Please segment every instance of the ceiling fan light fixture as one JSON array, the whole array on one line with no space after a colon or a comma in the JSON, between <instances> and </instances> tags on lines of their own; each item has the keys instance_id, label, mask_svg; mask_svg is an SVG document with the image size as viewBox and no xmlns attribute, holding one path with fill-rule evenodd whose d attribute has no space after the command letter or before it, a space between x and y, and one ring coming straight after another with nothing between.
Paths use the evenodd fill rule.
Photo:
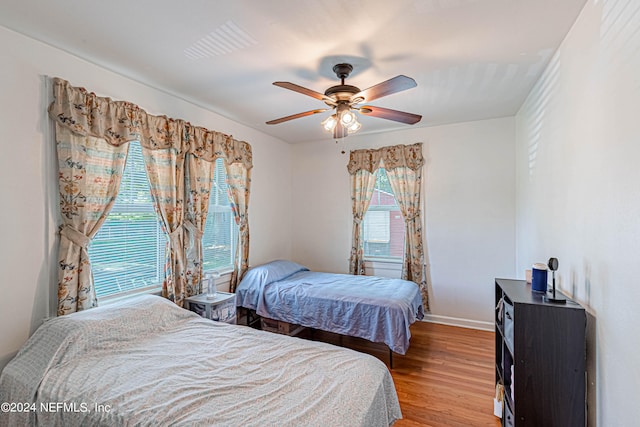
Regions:
<instances>
[{"instance_id":1,"label":"ceiling fan light fixture","mask_svg":"<svg viewBox=\"0 0 640 427\"><path fill-rule=\"evenodd\" d=\"M355 133L359 131L362 125L354 118L354 121L348 126L347 127L348 133L351 134Z\"/></svg>"},{"instance_id":2,"label":"ceiling fan light fixture","mask_svg":"<svg viewBox=\"0 0 640 427\"><path fill-rule=\"evenodd\" d=\"M321 123L325 131L330 132L332 132L336 126L338 122L338 120L336 114L334 114L328 117Z\"/></svg>"},{"instance_id":3,"label":"ceiling fan light fixture","mask_svg":"<svg viewBox=\"0 0 640 427\"><path fill-rule=\"evenodd\" d=\"M356 119L354 114L351 110L349 104L342 102L336 107L336 114L343 126L347 127Z\"/></svg>"},{"instance_id":4,"label":"ceiling fan light fixture","mask_svg":"<svg viewBox=\"0 0 640 427\"><path fill-rule=\"evenodd\" d=\"M342 112L340 116L340 120L342 124L348 127L348 126L356 120L353 112L347 109Z\"/></svg>"}]
</instances>

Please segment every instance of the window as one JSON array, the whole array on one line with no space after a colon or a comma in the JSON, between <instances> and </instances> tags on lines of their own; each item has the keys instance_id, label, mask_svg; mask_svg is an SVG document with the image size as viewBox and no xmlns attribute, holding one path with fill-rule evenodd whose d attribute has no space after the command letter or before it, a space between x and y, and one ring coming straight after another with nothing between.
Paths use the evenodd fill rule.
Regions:
<instances>
[{"instance_id":1,"label":"window","mask_svg":"<svg viewBox=\"0 0 640 427\"><path fill-rule=\"evenodd\" d=\"M371 201L363 222L363 231L364 253L365 257L386 258L402 258L404 250L404 235L405 231L404 222L385 170L381 168L378 171L375 185Z\"/></svg>"},{"instance_id":2,"label":"window","mask_svg":"<svg viewBox=\"0 0 640 427\"><path fill-rule=\"evenodd\" d=\"M137 141L130 142L129 151L118 194L114 206L97 234L94 238L88 250L91 262L96 292L98 298L159 288L164 278L164 271L166 240L164 232L155 212L141 148ZM216 160L207 219L203 236L203 271L215 269L223 271L232 269L237 235L237 228L228 198L226 174L222 158Z\"/></svg>"},{"instance_id":3,"label":"window","mask_svg":"<svg viewBox=\"0 0 640 427\"><path fill-rule=\"evenodd\" d=\"M92 242L88 250L91 262L97 298L128 292L159 287L164 277L165 248L166 238L155 212L140 144L136 140L129 143L129 151L118 194L114 205L107 218Z\"/></svg>"},{"instance_id":4,"label":"window","mask_svg":"<svg viewBox=\"0 0 640 427\"><path fill-rule=\"evenodd\" d=\"M212 270L224 271L233 269L233 264L237 239L238 228L232 213L231 206L228 196L228 189L226 173L223 159L217 159L215 164L214 177L210 194L208 213L202 241L203 251L203 271Z\"/></svg>"}]
</instances>

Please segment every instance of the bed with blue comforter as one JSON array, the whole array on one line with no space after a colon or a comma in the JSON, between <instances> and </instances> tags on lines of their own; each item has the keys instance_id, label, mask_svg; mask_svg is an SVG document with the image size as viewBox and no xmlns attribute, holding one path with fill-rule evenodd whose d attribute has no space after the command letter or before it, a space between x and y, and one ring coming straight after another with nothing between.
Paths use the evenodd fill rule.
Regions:
<instances>
[{"instance_id":1,"label":"bed with blue comforter","mask_svg":"<svg viewBox=\"0 0 640 427\"><path fill-rule=\"evenodd\" d=\"M373 342L385 343L394 353L406 354L411 336L409 328L414 321L424 317L421 294L417 285L410 281L380 277L314 272L299 264L284 260L278 260L252 268L247 272L236 290L237 305L255 311L259 316L312 328L366 339Z\"/></svg>"}]
</instances>

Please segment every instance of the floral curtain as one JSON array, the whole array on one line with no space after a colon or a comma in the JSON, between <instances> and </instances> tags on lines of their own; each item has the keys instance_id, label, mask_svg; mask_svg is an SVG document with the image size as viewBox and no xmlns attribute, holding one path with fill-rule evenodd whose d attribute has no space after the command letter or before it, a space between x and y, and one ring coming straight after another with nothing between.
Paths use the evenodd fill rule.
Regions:
<instances>
[{"instance_id":1,"label":"floral curtain","mask_svg":"<svg viewBox=\"0 0 640 427\"><path fill-rule=\"evenodd\" d=\"M226 164L246 172L234 172L238 177L238 185L247 188L239 197L238 205L242 204L245 219L242 252L246 256L238 268L238 277L242 274L242 265L247 265L249 240L247 212L252 154L250 145L225 134L194 126L182 120L151 115L132 103L112 100L73 86L63 79L53 78L54 101L49 108L49 116L56 124L56 139L68 141L70 137L84 137L86 141L101 140L110 148L103 151L87 149L85 157L68 157L73 167L66 163L66 152L59 153L59 177L61 194L68 189L67 200L60 202L64 221L60 241L61 276L59 304L61 315L97 305L86 248L90 238L96 234L114 201L124 166L129 141L138 140L142 146L156 208L168 236L167 262L162 293L179 304L192 292L199 290L187 285L188 255L198 253L192 245L198 245L198 238L192 238L198 227L191 219L184 221L185 212L204 212L196 206L185 206L185 156L189 153L206 162L213 162L218 158L223 158ZM86 220L83 214L75 214L79 218L69 218L69 209L84 210L85 198L95 204L94 192L109 200L104 203L90 206L95 217L101 206L105 208L98 219ZM76 160L87 160L83 165L93 162L105 163L106 173L81 170ZM207 167L192 169L193 175L188 179L207 179ZM191 197L187 197L187 203L198 203ZM117 161L108 160L108 156L117 157ZM82 254L76 259L73 254L78 251Z\"/></svg>"},{"instance_id":2,"label":"floral curtain","mask_svg":"<svg viewBox=\"0 0 640 427\"><path fill-rule=\"evenodd\" d=\"M142 151L145 161L146 169L155 210L162 224L167 237L165 256L165 277L162 284L162 295L182 307L184 298L188 296L186 292L186 277L185 236L183 224L184 194L184 153L172 148L151 150L143 147Z\"/></svg>"},{"instance_id":3,"label":"floral curtain","mask_svg":"<svg viewBox=\"0 0 640 427\"><path fill-rule=\"evenodd\" d=\"M385 162L384 166L405 223L405 246L403 259L402 278L417 283L420 288L423 300L424 309L429 310L426 277L424 267L425 263L422 230L422 225L420 201L421 197L422 167L415 169L405 166L397 166L391 169ZM406 150L401 150L403 155Z\"/></svg>"},{"instance_id":4,"label":"floral curtain","mask_svg":"<svg viewBox=\"0 0 640 427\"><path fill-rule=\"evenodd\" d=\"M352 235L352 244L350 254L349 273L356 275L365 275L364 258L364 251L362 237L362 230L361 225L371 200L377 177L377 171L380 165L380 153L375 150L356 150L350 152L350 160L348 166L348 170L351 177L351 195L353 220Z\"/></svg>"},{"instance_id":5,"label":"floral curtain","mask_svg":"<svg viewBox=\"0 0 640 427\"><path fill-rule=\"evenodd\" d=\"M191 154L187 154L185 166L185 197L186 201L184 227L184 248L186 260L185 282L187 295L195 295L203 292L202 286L203 264L202 239L206 223L211 188L214 180L214 164Z\"/></svg>"},{"instance_id":6,"label":"floral curtain","mask_svg":"<svg viewBox=\"0 0 640 427\"><path fill-rule=\"evenodd\" d=\"M371 200L376 181L377 173L377 169L372 173L364 169L362 169L351 175L351 195L353 220L352 235L352 243L350 255L349 270L349 274L360 275L365 275L364 256L364 251L362 237L362 230L361 225Z\"/></svg>"},{"instance_id":7,"label":"floral curtain","mask_svg":"<svg viewBox=\"0 0 640 427\"><path fill-rule=\"evenodd\" d=\"M195 155L205 160L213 162L218 158L223 158L227 176L229 197L235 221L239 228L238 239L236 243L236 253L234 259L234 269L231 276L230 285L230 291L235 293L235 288L248 268L249 248L250 236L249 232L248 211L250 192L252 161L252 154L250 145L243 142L238 142L226 135L216 132L212 132L202 128L193 128L190 137L196 147L193 151Z\"/></svg>"},{"instance_id":8,"label":"floral curtain","mask_svg":"<svg viewBox=\"0 0 640 427\"><path fill-rule=\"evenodd\" d=\"M352 177L352 184L356 175L364 172L371 173L381 167L385 169L405 222L405 247L403 261L402 278L416 283L420 288L425 309L429 309L428 291L424 267L425 263L422 229L421 208L422 169L424 164L421 143L409 145L398 145L372 150L357 150L351 152L348 170ZM354 212L354 243L359 236L355 236L356 216ZM351 274L361 273L357 270L351 271L351 265L350 270ZM354 250L352 247L352 260Z\"/></svg>"},{"instance_id":9,"label":"floral curtain","mask_svg":"<svg viewBox=\"0 0 640 427\"><path fill-rule=\"evenodd\" d=\"M58 316L94 307L97 303L87 248L91 240L97 233L115 202L127 157L128 144L117 146L110 145L103 139L76 134L66 127L56 124L56 140L58 163L58 176L61 214L62 220L58 257Z\"/></svg>"},{"instance_id":10,"label":"floral curtain","mask_svg":"<svg viewBox=\"0 0 640 427\"><path fill-rule=\"evenodd\" d=\"M225 164L228 182L228 187L229 197L234 218L239 230L234 261L234 269L231 276L230 285L230 291L235 292L236 287L242 278L248 267L249 245L249 234L248 207L249 199L251 178L250 180L251 169L244 168L237 164Z\"/></svg>"}]
</instances>

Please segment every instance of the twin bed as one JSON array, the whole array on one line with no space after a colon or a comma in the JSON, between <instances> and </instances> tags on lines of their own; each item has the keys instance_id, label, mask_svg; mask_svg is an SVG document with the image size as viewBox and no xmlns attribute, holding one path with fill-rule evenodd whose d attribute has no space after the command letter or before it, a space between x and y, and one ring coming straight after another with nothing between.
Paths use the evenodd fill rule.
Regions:
<instances>
[{"instance_id":1,"label":"twin bed","mask_svg":"<svg viewBox=\"0 0 640 427\"><path fill-rule=\"evenodd\" d=\"M236 305L253 310L260 316L312 328L366 339L370 341L384 343L394 352L404 355L409 347L410 333L409 327L415 320L424 318L422 298L417 285L411 281L378 277L314 272L299 264L284 260L278 260L252 268L245 275L236 290Z\"/></svg>"},{"instance_id":2,"label":"twin bed","mask_svg":"<svg viewBox=\"0 0 640 427\"><path fill-rule=\"evenodd\" d=\"M0 402L10 402L12 410L0 412L0 426L44 425L48 426L115 425L160 426L168 425L277 426L389 426L402 417L392 378L385 364L369 355L323 343L259 331L250 328L207 320L160 297L144 295L113 304L48 320L33 335L0 375ZM386 343L393 351L404 354L409 344L409 325L424 314L416 285L411 282L310 272L304 267L288 261L276 261L249 270L237 290L237 304L270 318Z\"/></svg>"}]
</instances>

